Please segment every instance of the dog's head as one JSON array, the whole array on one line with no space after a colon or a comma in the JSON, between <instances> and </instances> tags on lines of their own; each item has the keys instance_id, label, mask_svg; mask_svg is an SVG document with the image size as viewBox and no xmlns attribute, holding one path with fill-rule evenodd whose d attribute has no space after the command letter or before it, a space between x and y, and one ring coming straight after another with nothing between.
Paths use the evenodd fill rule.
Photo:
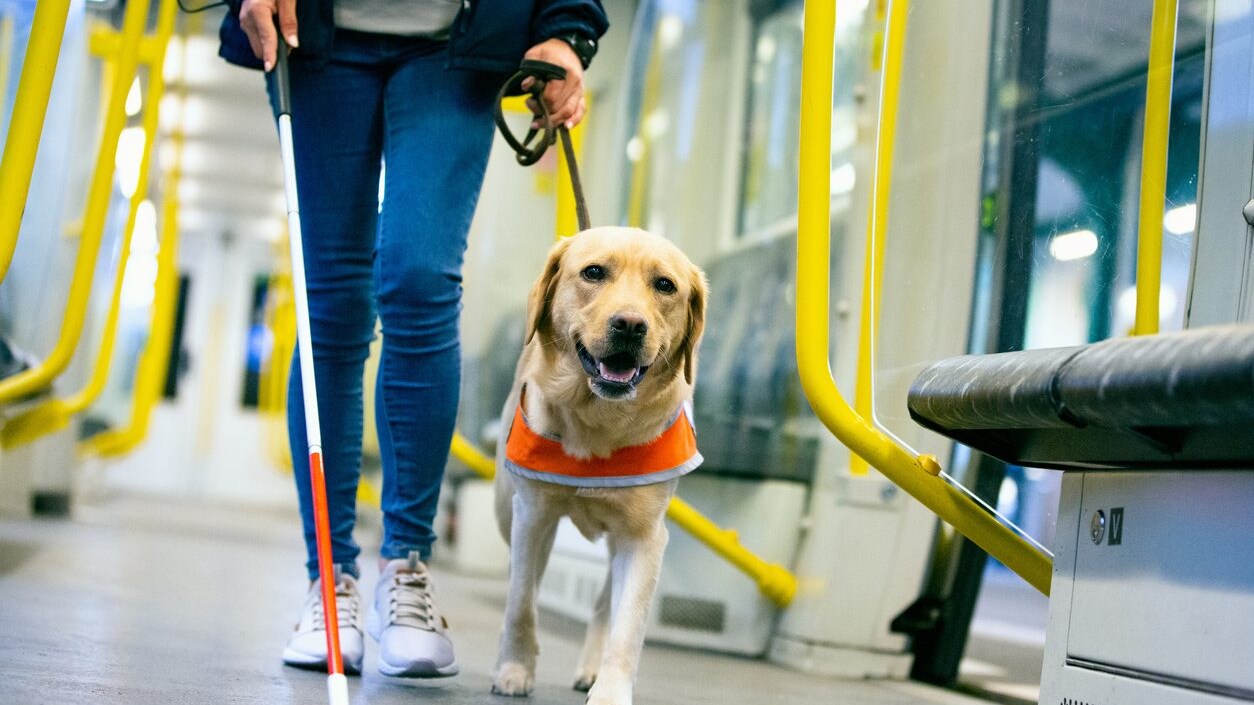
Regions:
<instances>
[{"instance_id":1,"label":"dog's head","mask_svg":"<svg viewBox=\"0 0 1254 705\"><path fill-rule=\"evenodd\" d=\"M668 240L638 229L609 227L595 228L559 242L550 253L544 270L532 289L529 303L527 342L539 337L551 354L558 354L568 368L581 369L592 392L605 400L635 399L638 386L654 383L667 384L682 375L687 384L694 382L696 349L704 328L707 288L705 274Z\"/></svg>"}]
</instances>

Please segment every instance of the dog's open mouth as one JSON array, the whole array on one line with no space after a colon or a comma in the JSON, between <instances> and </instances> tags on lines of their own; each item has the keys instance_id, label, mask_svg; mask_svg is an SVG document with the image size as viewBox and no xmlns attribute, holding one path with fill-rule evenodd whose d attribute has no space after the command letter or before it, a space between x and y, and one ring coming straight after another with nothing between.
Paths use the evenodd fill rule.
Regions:
<instances>
[{"instance_id":1,"label":"dog's open mouth","mask_svg":"<svg viewBox=\"0 0 1254 705\"><path fill-rule=\"evenodd\" d=\"M576 341L576 347L581 364L594 383L604 391L614 394L626 393L635 387L645 376L649 366L641 366L635 354L623 351L612 353L601 358L596 357L580 342Z\"/></svg>"}]
</instances>

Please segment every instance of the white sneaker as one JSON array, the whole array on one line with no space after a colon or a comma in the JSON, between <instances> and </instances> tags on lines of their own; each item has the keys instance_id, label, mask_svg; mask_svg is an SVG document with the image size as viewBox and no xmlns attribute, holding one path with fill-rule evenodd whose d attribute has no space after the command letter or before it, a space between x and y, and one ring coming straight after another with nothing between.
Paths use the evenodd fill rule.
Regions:
<instances>
[{"instance_id":1,"label":"white sneaker","mask_svg":"<svg viewBox=\"0 0 1254 705\"><path fill-rule=\"evenodd\" d=\"M421 678L455 676L459 671L452 644L447 635L447 624L433 604L431 576L415 551L408 559L396 559L388 562L380 576L367 624L370 634L380 643L379 670L384 676Z\"/></svg>"},{"instance_id":2,"label":"white sneaker","mask_svg":"<svg viewBox=\"0 0 1254 705\"><path fill-rule=\"evenodd\" d=\"M290 637L283 652L284 664L301 668L323 670L327 669L327 635L320 591L320 581L315 581L308 591L299 623ZM343 572L338 579L336 595L337 620L340 627L340 645L345 673L355 675L360 673L364 651L364 643L360 612L360 598L355 579Z\"/></svg>"}]
</instances>

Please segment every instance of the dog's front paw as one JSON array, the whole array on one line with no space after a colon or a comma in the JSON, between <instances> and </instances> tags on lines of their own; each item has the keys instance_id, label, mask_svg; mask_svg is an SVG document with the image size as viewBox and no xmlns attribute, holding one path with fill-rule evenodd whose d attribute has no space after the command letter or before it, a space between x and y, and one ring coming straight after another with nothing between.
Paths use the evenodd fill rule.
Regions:
<instances>
[{"instance_id":1,"label":"dog's front paw","mask_svg":"<svg viewBox=\"0 0 1254 705\"><path fill-rule=\"evenodd\" d=\"M592 688L596 681L597 676L595 671L580 671L576 676L573 686L574 691L587 692Z\"/></svg>"},{"instance_id":2,"label":"dog's front paw","mask_svg":"<svg viewBox=\"0 0 1254 705\"><path fill-rule=\"evenodd\" d=\"M518 697L528 696L532 692L534 676L530 669L517 662L506 662L499 666L493 680L492 693L500 695Z\"/></svg>"},{"instance_id":3,"label":"dog's front paw","mask_svg":"<svg viewBox=\"0 0 1254 705\"><path fill-rule=\"evenodd\" d=\"M589 690L586 705L632 705L632 689L630 683L614 683L607 679L602 679L595 682Z\"/></svg>"}]
</instances>

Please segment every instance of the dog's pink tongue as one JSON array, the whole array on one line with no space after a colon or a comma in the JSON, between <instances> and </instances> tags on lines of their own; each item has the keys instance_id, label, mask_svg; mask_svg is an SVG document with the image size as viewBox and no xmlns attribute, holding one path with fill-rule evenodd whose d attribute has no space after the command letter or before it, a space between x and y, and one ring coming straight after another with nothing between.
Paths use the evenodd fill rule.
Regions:
<instances>
[{"instance_id":1,"label":"dog's pink tongue","mask_svg":"<svg viewBox=\"0 0 1254 705\"><path fill-rule=\"evenodd\" d=\"M609 381L620 383L630 382L637 374L638 368L633 368L626 370L618 371L610 369L604 362L598 362L598 371L603 378Z\"/></svg>"}]
</instances>

